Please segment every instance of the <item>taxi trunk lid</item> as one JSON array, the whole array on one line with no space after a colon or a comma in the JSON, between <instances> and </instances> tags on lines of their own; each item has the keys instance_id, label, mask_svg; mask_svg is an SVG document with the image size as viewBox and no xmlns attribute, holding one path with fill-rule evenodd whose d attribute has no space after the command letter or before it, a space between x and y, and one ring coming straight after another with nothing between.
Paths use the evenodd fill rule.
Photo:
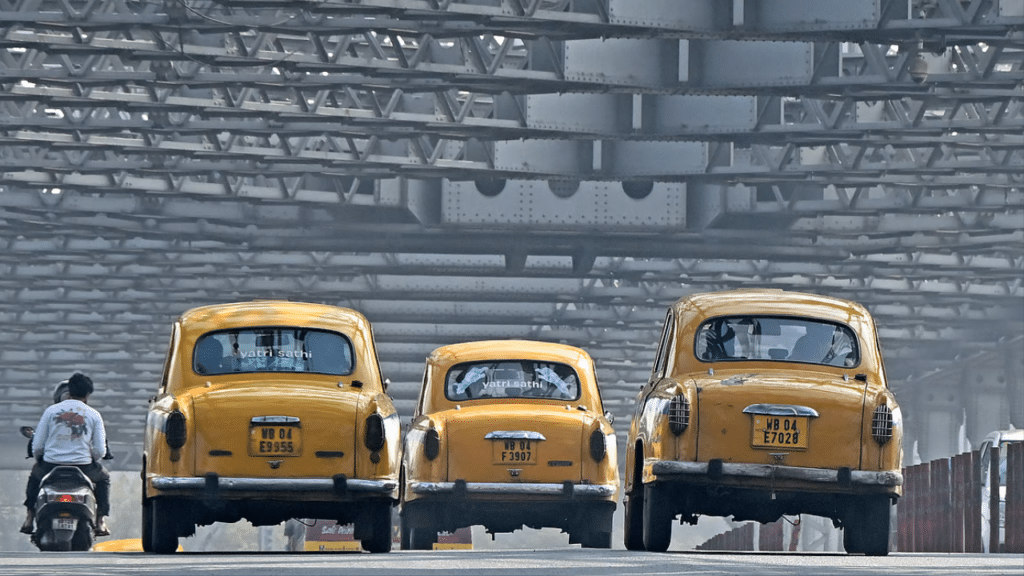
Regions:
<instances>
[{"instance_id":1,"label":"taxi trunk lid","mask_svg":"<svg viewBox=\"0 0 1024 576\"><path fill-rule=\"evenodd\" d=\"M195 469L198 476L212 472L227 477L320 477L344 474L350 477L355 474L355 454L360 395L356 390L327 389L323 386L280 380L271 385L263 381L230 386L197 394L193 399L195 426Z\"/></svg>"},{"instance_id":2,"label":"taxi trunk lid","mask_svg":"<svg viewBox=\"0 0 1024 576\"><path fill-rule=\"evenodd\" d=\"M865 393L866 388L863 382L829 373L801 374L790 373L719 371L700 380L697 459L705 462L714 459L737 463L765 463L838 469L842 467L860 468Z\"/></svg>"},{"instance_id":3,"label":"taxi trunk lid","mask_svg":"<svg viewBox=\"0 0 1024 576\"><path fill-rule=\"evenodd\" d=\"M470 482L518 482L561 483L567 481L577 483L582 480L582 459L591 457L586 453L586 436L594 422L593 414L574 408L567 409L564 405L541 404L522 407L503 406L496 410L494 405L469 407L440 414L444 422L448 449L448 477L450 481L463 480Z\"/></svg>"}]
</instances>

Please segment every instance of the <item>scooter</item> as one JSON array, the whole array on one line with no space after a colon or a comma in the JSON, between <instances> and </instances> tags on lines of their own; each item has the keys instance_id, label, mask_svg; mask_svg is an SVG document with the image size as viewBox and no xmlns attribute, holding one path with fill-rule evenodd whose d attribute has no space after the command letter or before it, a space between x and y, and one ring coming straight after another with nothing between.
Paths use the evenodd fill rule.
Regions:
<instances>
[{"instance_id":1,"label":"scooter","mask_svg":"<svg viewBox=\"0 0 1024 576\"><path fill-rule=\"evenodd\" d=\"M35 530L30 539L41 551L87 551L93 546L93 529L96 519L96 504L93 482L76 466L57 466L42 478L35 508ZM34 431L33 427L23 426L20 430L22 435L29 439L29 457L31 457L31 441Z\"/></svg>"}]
</instances>

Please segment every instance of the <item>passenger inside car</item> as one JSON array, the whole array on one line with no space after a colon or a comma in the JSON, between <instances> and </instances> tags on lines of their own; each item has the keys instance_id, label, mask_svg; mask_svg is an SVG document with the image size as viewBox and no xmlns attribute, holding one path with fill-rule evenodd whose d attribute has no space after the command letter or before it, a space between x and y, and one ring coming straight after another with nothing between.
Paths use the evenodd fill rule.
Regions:
<instances>
[{"instance_id":1,"label":"passenger inside car","mask_svg":"<svg viewBox=\"0 0 1024 576\"><path fill-rule=\"evenodd\" d=\"M205 375L216 374L223 372L223 360L224 350L223 346L216 338L210 337L204 337L196 348L195 357L195 369L197 373Z\"/></svg>"},{"instance_id":2,"label":"passenger inside car","mask_svg":"<svg viewBox=\"0 0 1024 576\"><path fill-rule=\"evenodd\" d=\"M788 359L795 361L814 363L821 363L829 352L831 348L833 335L835 331L834 327L830 325L817 323L806 323L806 332L795 343Z\"/></svg>"},{"instance_id":3,"label":"passenger inside car","mask_svg":"<svg viewBox=\"0 0 1024 576\"><path fill-rule=\"evenodd\" d=\"M854 338L849 328L838 324L798 318L762 316L736 316L717 318L709 321L700 327L695 341L697 358L707 362L722 361L765 360L809 363L840 367L853 367L860 361Z\"/></svg>"},{"instance_id":4,"label":"passenger inside car","mask_svg":"<svg viewBox=\"0 0 1024 576\"><path fill-rule=\"evenodd\" d=\"M310 372L333 374L345 374L351 370L351 359L348 355L349 348L343 344L339 336L327 333L314 331L306 334L303 341L303 350L307 353L306 370Z\"/></svg>"}]
</instances>

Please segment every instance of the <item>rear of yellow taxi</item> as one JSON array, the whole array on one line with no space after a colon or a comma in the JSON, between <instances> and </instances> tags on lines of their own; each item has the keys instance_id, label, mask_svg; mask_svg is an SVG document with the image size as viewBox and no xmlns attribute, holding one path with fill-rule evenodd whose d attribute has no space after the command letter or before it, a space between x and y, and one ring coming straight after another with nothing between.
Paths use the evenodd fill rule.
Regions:
<instances>
[{"instance_id":1,"label":"rear of yellow taxi","mask_svg":"<svg viewBox=\"0 0 1024 576\"><path fill-rule=\"evenodd\" d=\"M254 525L273 525L294 517L322 518L355 523L356 536L368 551L385 552L391 548L391 508L397 503L401 425L381 379L370 324L359 312L325 305L276 301L258 301L203 307L187 311L174 324L162 381L147 417L143 467L143 548L147 551L174 552L179 537L193 535L196 526L247 519Z\"/></svg>"},{"instance_id":2,"label":"rear of yellow taxi","mask_svg":"<svg viewBox=\"0 0 1024 576\"><path fill-rule=\"evenodd\" d=\"M736 520L774 521L784 514L812 514L831 518L843 527L846 551L880 555L888 552L890 507L901 494L902 425L899 407L887 385L873 322L864 307L843 300L772 290L745 290L692 296L678 301L670 310L652 377L639 396L628 443L626 483L626 546L631 549L666 550L670 542L671 524L676 515L693 524L699 515L731 516Z\"/></svg>"},{"instance_id":3,"label":"rear of yellow taxi","mask_svg":"<svg viewBox=\"0 0 1024 576\"><path fill-rule=\"evenodd\" d=\"M463 343L439 348L427 359L423 388L404 451L402 507L402 546L407 549L428 549L435 543L438 532L479 524L491 532L510 532L523 527L555 527L569 533L570 541L588 547L610 547L612 521L619 484L614 430L603 412L592 359L580 348L540 342L514 340Z\"/></svg>"}]
</instances>

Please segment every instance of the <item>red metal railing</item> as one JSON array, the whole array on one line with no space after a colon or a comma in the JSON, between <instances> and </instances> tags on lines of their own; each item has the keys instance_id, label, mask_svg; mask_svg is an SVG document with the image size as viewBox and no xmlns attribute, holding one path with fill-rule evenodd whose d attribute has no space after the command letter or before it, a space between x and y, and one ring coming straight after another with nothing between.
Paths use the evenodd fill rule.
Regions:
<instances>
[{"instance_id":1,"label":"red metal railing","mask_svg":"<svg viewBox=\"0 0 1024 576\"><path fill-rule=\"evenodd\" d=\"M764 551L797 551L801 523L782 520L761 525L757 535L757 550ZM697 546L697 550L715 550L748 551L754 550L755 530L755 524L748 523L717 535ZM787 539L785 527L788 521L792 526Z\"/></svg>"},{"instance_id":2,"label":"red metal railing","mask_svg":"<svg viewBox=\"0 0 1024 576\"><path fill-rule=\"evenodd\" d=\"M909 552L978 553L983 552L982 507L987 507L989 512L989 550L995 552L1024 553L1024 442L1007 444L1005 503L1001 531L999 505L1000 493L998 486L1000 459L998 448L992 448L989 457L989 478L993 480L989 500L982 502L982 455L979 450L904 468L904 494L897 507L896 526L896 550ZM698 546L697 550L754 550L754 524L746 524L716 536ZM799 524L795 525L788 543L784 542L783 521L761 525L758 541L758 550L796 550Z\"/></svg>"},{"instance_id":3,"label":"red metal railing","mask_svg":"<svg viewBox=\"0 0 1024 576\"><path fill-rule=\"evenodd\" d=\"M1006 511L1005 529L1006 551L1012 553L1024 553L1024 443L1013 443L1008 446L1007 467L1007 485L1005 513Z\"/></svg>"},{"instance_id":4,"label":"red metal railing","mask_svg":"<svg viewBox=\"0 0 1024 576\"><path fill-rule=\"evenodd\" d=\"M982 487L981 452L975 451L904 468L904 495L898 505L897 524L897 550L914 552L982 552L982 506L987 507L989 512L989 551L1021 552L1024 547L1024 485L1024 443L1008 444L1006 502L1002 531L1000 525L998 481L994 482L987 502L982 502ZM1000 460L997 448L991 448L989 478L998 479Z\"/></svg>"}]
</instances>

